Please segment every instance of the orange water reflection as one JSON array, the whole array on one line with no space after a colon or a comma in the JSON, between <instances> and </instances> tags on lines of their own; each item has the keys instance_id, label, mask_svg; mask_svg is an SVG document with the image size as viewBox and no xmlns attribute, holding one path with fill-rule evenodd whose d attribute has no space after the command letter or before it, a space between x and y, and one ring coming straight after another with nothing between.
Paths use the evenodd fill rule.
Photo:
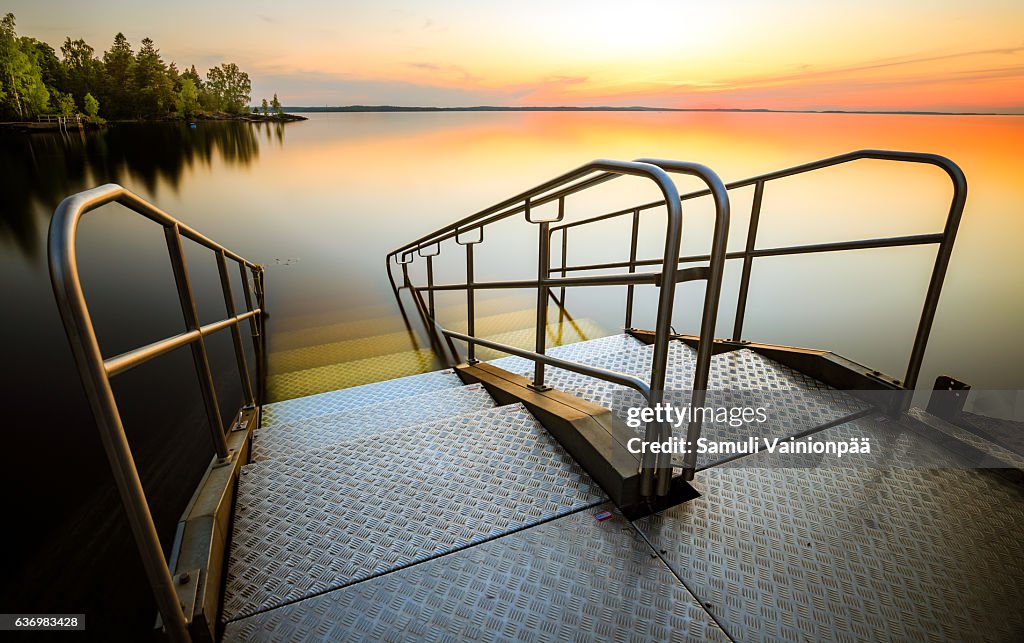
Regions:
<instances>
[{"instance_id":1,"label":"orange water reflection","mask_svg":"<svg viewBox=\"0 0 1024 643\"><path fill-rule=\"evenodd\" d=\"M978 387L1024 388L1024 351L1011 340L1024 319L1024 273L1020 261L1024 165L1017 154L1024 141L1024 119L1017 117L660 112L656 113L507 113L323 114L288 129L284 144L261 150L259 162L244 168L219 167L195 173L168 209L210 213L202 228L238 240L235 244L267 259L270 302L281 324L319 323L325 319L353 319L387 310L390 302L383 267L383 255L401 243L594 158L666 157L704 162L729 180L860 148L925 151L946 155L962 166L970 184L968 202L921 381L926 385L937 373L955 374ZM757 261L745 334L754 339L827 347L899 377L902 373L933 257L931 248L910 248ZM944 175L935 168L869 162L773 184L766 189L759 246L940 231L951 192ZM491 233L480 254L501 256L490 263L482 257L481 273L528 274L533 270L533 231L517 222ZM625 256L623 229L610 226L588 238L584 234L569 247L572 260ZM621 294L596 297L574 294L570 300L577 317L598 319L609 329L621 324ZM582 216L652 196L650 187L623 184L599 198L577 200L569 215ZM704 248L709 223L706 204L687 208L687 250ZM732 247L742 243L751 191L742 189L734 194ZM696 295L683 286L677 328L694 328ZM730 267L719 334L729 333L736 272ZM446 248L438 272L454 280L461 274L461 255ZM642 254L657 248L657 214L653 214ZM298 257L302 260L286 267L275 267L274 257ZM253 226L241 239L235 224L243 220ZM222 204L215 217L211 203Z\"/></svg>"}]
</instances>

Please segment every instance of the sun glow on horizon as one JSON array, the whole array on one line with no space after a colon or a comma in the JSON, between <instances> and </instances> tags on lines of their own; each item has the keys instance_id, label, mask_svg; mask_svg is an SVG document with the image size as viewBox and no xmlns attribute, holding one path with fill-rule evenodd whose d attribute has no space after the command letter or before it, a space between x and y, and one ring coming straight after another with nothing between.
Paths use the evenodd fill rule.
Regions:
<instances>
[{"instance_id":1,"label":"sun glow on horizon","mask_svg":"<svg viewBox=\"0 0 1024 643\"><path fill-rule=\"evenodd\" d=\"M490 105L595 105L703 108L833 109L1024 112L1024 4L1010 0L992 0L969 6L947 1L897 4L875 0L855 4L792 0L776 3L753 2L710 3L639 0L626 4L572 1L526 0L509 7L461 0L435 4L388 0L373 4L308 0L279 7L257 3L202 3L185 0L173 6L122 6L114 0L67 4L59 10L20 0L13 3L21 31L59 46L65 36L84 37L100 52L108 47L114 31L122 29L135 44L147 35L155 39L166 60L201 66L232 60L251 73L254 97L278 93L286 105L369 104L461 106Z\"/></svg>"}]
</instances>

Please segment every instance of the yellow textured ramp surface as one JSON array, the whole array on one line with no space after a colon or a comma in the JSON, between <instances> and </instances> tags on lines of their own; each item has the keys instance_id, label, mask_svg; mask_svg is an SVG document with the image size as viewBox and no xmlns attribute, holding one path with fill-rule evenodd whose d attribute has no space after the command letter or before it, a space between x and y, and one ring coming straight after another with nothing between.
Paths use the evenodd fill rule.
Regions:
<instances>
[{"instance_id":1,"label":"yellow textured ramp surface","mask_svg":"<svg viewBox=\"0 0 1024 643\"><path fill-rule=\"evenodd\" d=\"M442 368L432 350L423 349L416 351L409 351L356 360L268 376L267 381L267 394L270 402L274 402L306 396L438 369Z\"/></svg>"},{"instance_id":2,"label":"yellow textured ramp surface","mask_svg":"<svg viewBox=\"0 0 1024 643\"><path fill-rule=\"evenodd\" d=\"M273 351L268 356L268 372L272 375L372 357L394 354L424 348L425 342L418 340L408 331L392 333L342 340L287 350Z\"/></svg>"}]
</instances>

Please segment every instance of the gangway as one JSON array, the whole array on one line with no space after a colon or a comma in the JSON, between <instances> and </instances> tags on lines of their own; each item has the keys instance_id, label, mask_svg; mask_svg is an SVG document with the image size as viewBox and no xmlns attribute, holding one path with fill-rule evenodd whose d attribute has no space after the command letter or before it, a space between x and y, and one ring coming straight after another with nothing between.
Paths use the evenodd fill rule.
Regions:
<instances>
[{"instance_id":1,"label":"gangway","mask_svg":"<svg viewBox=\"0 0 1024 643\"><path fill-rule=\"evenodd\" d=\"M910 405L966 197L966 180L954 162L931 154L863 150L727 184L701 164L665 160L595 161L402 245L387 256L387 271L406 324L424 332L443 369L269 403L264 385L267 326L263 269L113 184L68 197L57 210L50 231L50 265L55 294L160 613L159 629L171 640L925 640L1018 639L1024 630L1024 545L1016 535L1024 521L1023 457ZM896 379L828 351L747 341L742 332L755 258L927 244L938 247L905 374ZM770 182L864 159L935 166L951 180L952 196L941 232L768 249L756 244L761 199ZM164 558L109 381L128 369L187 345L192 352L215 448L206 474L182 517L169 562ZM114 201L163 226L186 327L181 334L114 357L101 354L78 276L74 239L82 215ZM567 291L599 285L626 288L623 332L550 346L552 317L568 319ZM517 217L537 230L536 278L479 281L474 267L488 226ZM876 448L841 461L813 453L787 457L775 452L679 453L633 452L630 443L738 441L745 433L767 441L869 442ZM478 333L477 294L494 290L528 291L536 303L530 350ZM668 420L635 422L634 410L677 402L697 406L751 399L780 403L769 421L757 426L697 417L682 423L679 435ZM180 239L189 238L215 253L228 316L200 326ZM631 222L627 260L573 265L566 260L570 232L618 217ZM221 418L203 338L222 330L231 331L245 404L227 421ZM624 177L653 183L662 199L611 212L579 216L570 197ZM704 196L714 203L714 228L706 254L681 256L685 205ZM698 333L681 335L671 326L676 283L705 282ZM742 265L732 332L726 340L715 336L724 265L730 260ZM731 191L753 186L754 196L743 251L727 251ZM664 216L663 252L655 258L638 257L640 222L659 210ZM465 332L442 326L437 292L465 293ZM658 288L654 329L636 328L636 288ZM462 252L465 281L438 283L434 263L443 252ZM229 263L236 263L247 307L235 311ZM672 175L687 175L705 183L703 190L679 194ZM253 344L251 354L243 345L246 324Z\"/></svg>"}]
</instances>

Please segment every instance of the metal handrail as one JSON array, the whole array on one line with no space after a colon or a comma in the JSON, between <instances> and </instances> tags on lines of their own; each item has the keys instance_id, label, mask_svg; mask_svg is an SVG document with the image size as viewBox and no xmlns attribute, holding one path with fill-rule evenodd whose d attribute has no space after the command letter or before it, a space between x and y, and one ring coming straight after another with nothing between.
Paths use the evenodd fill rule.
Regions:
<instances>
[{"instance_id":1,"label":"metal handrail","mask_svg":"<svg viewBox=\"0 0 1024 643\"><path fill-rule=\"evenodd\" d=\"M429 297L424 321L428 328L437 327L446 340L457 339L469 343L469 363L475 363L475 346L480 345L535 361L532 387L544 391L544 365L556 365L588 376L636 388L636 378L620 373L545 356L547 305L551 287L565 287L608 285L654 284L660 287L650 382L639 389L652 407L664 399L675 285L683 280L704 279L707 283L694 385L695 400L702 399L707 383L729 223L729 202L725 186L714 172L703 165L671 161L635 162L596 160L395 249L386 256L387 273L397 299L402 288L411 289L415 298L424 290ZM550 261L550 225L564 219L566 197L625 174L652 179L661 191L668 218L660 273L637 273L552 279ZM528 222L539 228L537 279L479 283L474 281L474 244L461 241L463 234L478 228L481 241L485 226L522 213ZM475 291L496 288L537 288L537 311L534 352L475 338L474 319ZM716 221L709 268L678 270L676 262L681 245L682 223L681 200L668 172L689 174L703 180L716 202ZM467 334L458 333L438 326L435 321L434 292L443 290L465 290L467 294ZM452 239L466 248L466 283L435 285L433 279L433 257L440 253L441 243ZM672 463L669 455L647 452L640 465L642 495L667 495L671 484ZM426 286L413 286L408 269L417 254L426 258ZM665 423L647 425L645 439L649 442L670 440L672 427ZM534 219L531 209L549 202L558 202L558 215L552 219ZM695 452L684 463L684 477L691 480L695 469ZM403 286L399 288L392 271L393 263L402 267ZM691 424L687 434L695 440L701 429L699 420Z\"/></svg>"},{"instance_id":2,"label":"metal handrail","mask_svg":"<svg viewBox=\"0 0 1024 643\"><path fill-rule=\"evenodd\" d=\"M126 435L110 379L154 358L186 345L191 347L218 463L231 460L203 337L227 328L232 332L235 354L247 407L262 404L263 358L265 354L263 268L226 249L119 185L108 184L67 197L55 211L49 230L48 251L51 282L65 329L139 552L167 634L174 641L189 641L188 620L179 601ZM87 213L113 201L163 226L187 332L105 359L101 352L79 277L76 240L79 221ZM215 323L200 325L181 242L183 236L215 252L228 317ZM259 382L255 390L250 380L239 328L246 319L250 321ZM239 265L247 311L236 315L227 269L228 258Z\"/></svg>"},{"instance_id":3,"label":"metal handrail","mask_svg":"<svg viewBox=\"0 0 1024 643\"><path fill-rule=\"evenodd\" d=\"M967 189L966 179L961 169L948 158L934 154L868 149L835 156L727 183L726 191L754 185L755 189L744 251L726 252L726 260L743 259L743 263L732 335L733 340L741 340L753 258L932 244L939 245L903 384L906 389L913 389L916 385L959 223L965 205ZM855 161L868 159L936 165L948 174L954 190L942 233L921 234L761 249L755 248L758 223L765 183L776 180ZM638 267L660 265L663 259L636 259L639 217L644 211L663 206L664 201L652 201L644 204L554 226L550 230L551 235L562 232L562 265L556 270L564 279L569 272L575 272L626 267L632 272ZM586 265L566 265L567 231L572 228L630 215L633 219L630 260ZM710 261L710 255L691 255L678 258L680 264ZM710 195L711 190L700 190L683 194L680 199L684 201ZM631 327L633 305L631 285L626 308L626 328Z\"/></svg>"}]
</instances>

